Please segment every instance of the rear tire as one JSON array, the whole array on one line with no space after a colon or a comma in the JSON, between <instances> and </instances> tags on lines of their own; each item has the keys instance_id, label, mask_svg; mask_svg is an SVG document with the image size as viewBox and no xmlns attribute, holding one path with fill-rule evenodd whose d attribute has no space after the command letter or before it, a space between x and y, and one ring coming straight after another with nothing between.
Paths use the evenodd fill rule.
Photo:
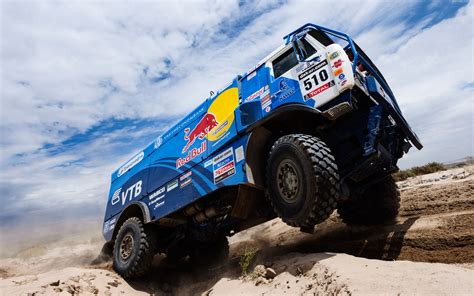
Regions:
<instances>
[{"instance_id":1,"label":"rear tire","mask_svg":"<svg viewBox=\"0 0 474 296\"><path fill-rule=\"evenodd\" d=\"M125 278L135 278L143 276L151 269L153 258L155 254L155 238L154 231L144 225L140 219L136 217L128 218L122 225L115 240L113 255L113 266L116 271Z\"/></svg>"},{"instance_id":2,"label":"rear tire","mask_svg":"<svg viewBox=\"0 0 474 296\"><path fill-rule=\"evenodd\" d=\"M400 194L392 175L367 188L362 194L354 194L351 199L343 203L338 206L338 212L343 222L349 225L366 225L391 224L395 222L400 206Z\"/></svg>"},{"instance_id":3,"label":"rear tire","mask_svg":"<svg viewBox=\"0 0 474 296\"><path fill-rule=\"evenodd\" d=\"M326 220L336 207L340 191L338 169L331 151L322 140L310 135L296 134L291 134L282 137L276 141L272 147L268 158L266 175L267 179L268 196L275 211L282 220L290 226L308 228Z\"/></svg>"}]
</instances>

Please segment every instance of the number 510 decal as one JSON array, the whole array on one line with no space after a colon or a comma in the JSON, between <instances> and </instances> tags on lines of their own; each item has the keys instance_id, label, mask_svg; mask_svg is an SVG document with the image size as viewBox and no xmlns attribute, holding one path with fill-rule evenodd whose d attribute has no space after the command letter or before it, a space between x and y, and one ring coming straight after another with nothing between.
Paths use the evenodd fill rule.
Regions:
<instances>
[{"instance_id":1,"label":"number 510 decal","mask_svg":"<svg viewBox=\"0 0 474 296\"><path fill-rule=\"evenodd\" d=\"M330 71L327 59L318 63L311 64L302 71L297 74L301 90L303 94L305 100L307 100L314 97L335 85L333 80L327 82L330 78Z\"/></svg>"},{"instance_id":2,"label":"number 510 decal","mask_svg":"<svg viewBox=\"0 0 474 296\"><path fill-rule=\"evenodd\" d=\"M303 81L305 89L306 90L308 91L312 89L313 87L313 82L315 87L316 86L319 85L317 74L315 74L311 76L311 77L304 80ZM320 73L318 75L321 83L325 81L328 80L329 77L327 72L325 68L318 72Z\"/></svg>"}]
</instances>

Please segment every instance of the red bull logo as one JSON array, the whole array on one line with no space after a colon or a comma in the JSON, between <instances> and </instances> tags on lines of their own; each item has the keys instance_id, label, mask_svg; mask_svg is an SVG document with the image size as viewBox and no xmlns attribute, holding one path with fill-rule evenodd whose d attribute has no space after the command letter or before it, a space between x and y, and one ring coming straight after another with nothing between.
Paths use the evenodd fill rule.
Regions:
<instances>
[{"instance_id":1,"label":"red bull logo","mask_svg":"<svg viewBox=\"0 0 474 296\"><path fill-rule=\"evenodd\" d=\"M182 153L185 153L194 142L197 138L203 140L207 134L219 124L216 119L215 115L211 113L207 113L197 124L191 131L189 128L184 129L185 133L184 138L187 142L183 149L182 148Z\"/></svg>"},{"instance_id":2,"label":"red bull logo","mask_svg":"<svg viewBox=\"0 0 474 296\"><path fill-rule=\"evenodd\" d=\"M201 154L205 152L207 148L206 147L206 141L204 141L200 144L202 145L198 148L194 148L189 151L186 157L176 159L176 168L177 169L189 162L196 157Z\"/></svg>"}]
</instances>

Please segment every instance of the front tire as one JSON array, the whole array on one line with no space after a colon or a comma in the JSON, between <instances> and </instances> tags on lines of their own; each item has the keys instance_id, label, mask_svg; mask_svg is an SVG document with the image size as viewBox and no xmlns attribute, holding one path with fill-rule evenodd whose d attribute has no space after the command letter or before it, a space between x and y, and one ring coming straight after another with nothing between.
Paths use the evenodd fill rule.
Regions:
<instances>
[{"instance_id":1,"label":"front tire","mask_svg":"<svg viewBox=\"0 0 474 296\"><path fill-rule=\"evenodd\" d=\"M153 230L146 227L140 219L136 217L128 218L122 225L115 240L113 255L113 266L116 271L125 278L135 278L143 276L151 269L153 258L155 254L155 242Z\"/></svg>"},{"instance_id":2,"label":"front tire","mask_svg":"<svg viewBox=\"0 0 474 296\"><path fill-rule=\"evenodd\" d=\"M353 194L350 200L340 204L338 207L338 212L343 222L349 225L366 225L366 226L382 224L393 224L397 217L400 205L400 194L392 175L367 188L362 194Z\"/></svg>"},{"instance_id":3,"label":"front tire","mask_svg":"<svg viewBox=\"0 0 474 296\"><path fill-rule=\"evenodd\" d=\"M312 227L328 218L336 207L340 191L338 169L331 151L321 139L310 135L296 134L291 134L282 137L276 141L272 147L268 158L266 175L267 179L268 196L275 211L282 220L290 226L303 228Z\"/></svg>"}]
</instances>

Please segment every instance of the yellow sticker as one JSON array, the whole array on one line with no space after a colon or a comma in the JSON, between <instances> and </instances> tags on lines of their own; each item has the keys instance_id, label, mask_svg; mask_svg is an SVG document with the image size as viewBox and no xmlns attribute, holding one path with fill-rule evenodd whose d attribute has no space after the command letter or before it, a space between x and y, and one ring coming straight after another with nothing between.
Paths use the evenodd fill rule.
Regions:
<instances>
[{"instance_id":1,"label":"yellow sticker","mask_svg":"<svg viewBox=\"0 0 474 296\"><path fill-rule=\"evenodd\" d=\"M217 97L211 104L207 112L214 114L218 123L218 125L209 132L208 137L208 141L215 141L219 139L228 131L232 124L234 120L234 111L238 106L238 88L231 88L218 95Z\"/></svg>"}]
</instances>

